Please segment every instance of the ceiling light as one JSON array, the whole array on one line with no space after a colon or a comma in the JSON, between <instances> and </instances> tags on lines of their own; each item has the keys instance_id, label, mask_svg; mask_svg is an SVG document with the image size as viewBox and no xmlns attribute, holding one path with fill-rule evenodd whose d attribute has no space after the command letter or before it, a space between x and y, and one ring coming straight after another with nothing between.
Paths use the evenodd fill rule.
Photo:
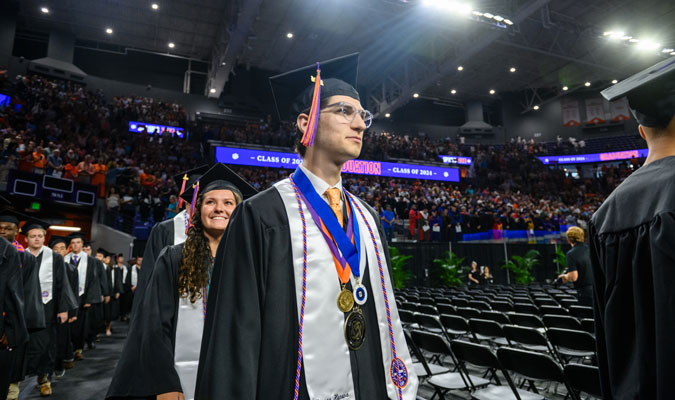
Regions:
<instances>
[{"instance_id":1,"label":"ceiling light","mask_svg":"<svg viewBox=\"0 0 675 400\"><path fill-rule=\"evenodd\" d=\"M57 225L50 225L49 228L51 230L60 231L77 232L82 231L80 227L65 226Z\"/></svg>"},{"instance_id":2,"label":"ceiling light","mask_svg":"<svg viewBox=\"0 0 675 400\"><path fill-rule=\"evenodd\" d=\"M675 50L674 52L670 53L671 56L675 56Z\"/></svg>"},{"instance_id":3,"label":"ceiling light","mask_svg":"<svg viewBox=\"0 0 675 400\"><path fill-rule=\"evenodd\" d=\"M51 11L46 7L42 7L41 10L42 13L48 14Z\"/></svg>"},{"instance_id":4,"label":"ceiling light","mask_svg":"<svg viewBox=\"0 0 675 400\"><path fill-rule=\"evenodd\" d=\"M152 3L151 7L153 10L157 10L159 9L159 5L156 3Z\"/></svg>"},{"instance_id":5,"label":"ceiling light","mask_svg":"<svg viewBox=\"0 0 675 400\"><path fill-rule=\"evenodd\" d=\"M538 105L534 105L533 108L535 110L539 110L540 107Z\"/></svg>"},{"instance_id":6,"label":"ceiling light","mask_svg":"<svg viewBox=\"0 0 675 400\"><path fill-rule=\"evenodd\" d=\"M471 12L473 13L472 14L476 16L483 16L483 13L475 10Z\"/></svg>"},{"instance_id":7,"label":"ceiling light","mask_svg":"<svg viewBox=\"0 0 675 400\"><path fill-rule=\"evenodd\" d=\"M619 81L615 79L610 82L613 84L617 84L618 82Z\"/></svg>"},{"instance_id":8,"label":"ceiling light","mask_svg":"<svg viewBox=\"0 0 675 400\"><path fill-rule=\"evenodd\" d=\"M215 88L211 88L210 91L210 93L216 93L216 89Z\"/></svg>"},{"instance_id":9,"label":"ceiling light","mask_svg":"<svg viewBox=\"0 0 675 400\"><path fill-rule=\"evenodd\" d=\"M174 48L175 46L176 45L172 42L169 42L168 45L169 48Z\"/></svg>"},{"instance_id":10,"label":"ceiling light","mask_svg":"<svg viewBox=\"0 0 675 400\"><path fill-rule=\"evenodd\" d=\"M222 66L226 66L226 62L222 62L221 65Z\"/></svg>"},{"instance_id":11,"label":"ceiling light","mask_svg":"<svg viewBox=\"0 0 675 400\"><path fill-rule=\"evenodd\" d=\"M633 38L632 36L625 36L621 37L621 40L629 40Z\"/></svg>"},{"instance_id":12,"label":"ceiling light","mask_svg":"<svg viewBox=\"0 0 675 400\"><path fill-rule=\"evenodd\" d=\"M563 91L567 91L569 89L568 86L563 86L562 89Z\"/></svg>"},{"instance_id":13,"label":"ceiling light","mask_svg":"<svg viewBox=\"0 0 675 400\"><path fill-rule=\"evenodd\" d=\"M587 81L587 82L584 83L584 86L589 87L591 86L591 83Z\"/></svg>"},{"instance_id":14,"label":"ceiling light","mask_svg":"<svg viewBox=\"0 0 675 400\"><path fill-rule=\"evenodd\" d=\"M495 94L495 90L492 89L488 92L492 95Z\"/></svg>"},{"instance_id":15,"label":"ceiling light","mask_svg":"<svg viewBox=\"0 0 675 400\"><path fill-rule=\"evenodd\" d=\"M664 48L662 51L662 53L670 53L675 51L675 49L671 48Z\"/></svg>"},{"instance_id":16,"label":"ceiling light","mask_svg":"<svg viewBox=\"0 0 675 400\"><path fill-rule=\"evenodd\" d=\"M493 18L494 16L493 14L489 13L484 13L483 16L487 18Z\"/></svg>"},{"instance_id":17,"label":"ceiling light","mask_svg":"<svg viewBox=\"0 0 675 400\"><path fill-rule=\"evenodd\" d=\"M386 113L385 116L385 118L390 118L391 114L390 116L390 113Z\"/></svg>"},{"instance_id":18,"label":"ceiling light","mask_svg":"<svg viewBox=\"0 0 675 400\"><path fill-rule=\"evenodd\" d=\"M608 36L612 34L614 32L610 31L605 31L604 33L603 31L603 36Z\"/></svg>"},{"instance_id":19,"label":"ceiling light","mask_svg":"<svg viewBox=\"0 0 675 400\"><path fill-rule=\"evenodd\" d=\"M609 36L610 39L619 39L625 36L625 33L623 32L611 32Z\"/></svg>"},{"instance_id":20,"label":"ceiling light","mask_svg":"<svg viewBox=\"0 0 675 400\"><path fill-rule=\"evenodd\" d=\"M464 67L463 69L463 65L462 67L461 65L457 67L458 72L459 71L463 71Z\"/></svg>"},{"instance_id":21,"label":"ceiling light","mask_svg":"<svg viewBox=\"0 0 675 400\"><path fill-rule=\"evenodd\" d=\"M514 67L512 67L508 70L512 73L516 72L516 68Z\"/></svg>"},{"instance_id":22,"label":"ceiling light","mask_svg":"<svg viewBox=\"0 0 675 400\"><path fill-rule=\"evenodd\" d=\"M636 38L633 38L629 39L629 42L632 43L636 43L640 42L640 40Z\"/></svg>"},{"instance_id":23,"label":"ceiling light","mask_svg":"<svg viewBox=\"0 0 675 400\"><path fill-rule=\"evenodd\" d=\"M453 93L453 95L457 93L458 92L454 89L453 88L450 92L452 95Z\"/></svg>"},{"instance_id":24,"label":"ceiling light","mask_svg":"<svg viewBox=\"0 0 675 400\"><path fill-rule=\"evenodd\" d=\"M418 93L414 93L413 96L414 98L418 98L419 96L419 94Z\"/></svg>"},{"instance_id":25,"label":"ceiling light","mask_svg":"<svg viewBox=\"0 0 675 400\"><path fill-rule=\"evenodd\" d=\"M648 39L649 40L644 40L640 42L639 41L638 47L639 49L646 50L654 50L662 46L660 44Z\"/></svg>"},{"instance_id":26,"label":"ceiling light","mask_svg":"<svg viewBox=\"0 0 675 400\"><path fill-rule=\"evenodd\" d=\"M499 22L503 21L504 19L504 18L498 15L496 15L492 18L495 20Z\"/></svg>"},{"instance_id":27,"label":"ceiling light","mask_svg":"<svg viewBox=\"0 0 675 400\"><path fill-rule=\"evenodd\" d=\"M294 34L293 36L293 33L290 32L286 34L286 37L289 39L293 38Z\"/></svg>"},{"instance_id":28,"label":"ceiling light","mask_svg":"<svg viewBox=\"0 0 675 400\"><path fill-rule=\"evenodd\" d=\"M513 25L513 22L511 20L507 19L505 19L504 22L508 25Z\"/></svg>"},{"instance_id":29,"label":"ceiling light","mask_svg":"<svg viewBox=\"0 0 675 400\"><path fill-rule=\"evenodd\" d=\"M113 32L114 31L110 28L106 28L106 33L108 34L112 34Z\"/></svg>"}]
</instances>

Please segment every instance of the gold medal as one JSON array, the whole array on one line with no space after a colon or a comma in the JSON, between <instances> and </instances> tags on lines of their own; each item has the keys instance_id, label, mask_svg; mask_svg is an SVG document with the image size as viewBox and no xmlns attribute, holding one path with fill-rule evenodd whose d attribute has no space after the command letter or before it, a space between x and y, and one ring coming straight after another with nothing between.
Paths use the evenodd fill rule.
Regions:
<instances>
[{"instance_id":1,"label":"gold medal","mask_svg":"<svg viewBox=\"0 0 675 400\"><path fill-rule=\"evenodd\" d=\"M339 294L337 298L337 303L339 310L343 312L347 312L351 311L354 305L354 299L353 294L350 290L346 289L344 285L343 285L342 289Z\"/></svg>"},{"instance_id":2,"label":"gold medal","mask_svg":"<svg viewBox=\"0 0 675 400\"><path fill-rule=\"evenodd\" d=\"M366 327L366 321L362 311L357 305L352 312L347 317L344 327L344 336L350 350L355 351L360 349L365 341Z\"/></svg>"}]
</instances>

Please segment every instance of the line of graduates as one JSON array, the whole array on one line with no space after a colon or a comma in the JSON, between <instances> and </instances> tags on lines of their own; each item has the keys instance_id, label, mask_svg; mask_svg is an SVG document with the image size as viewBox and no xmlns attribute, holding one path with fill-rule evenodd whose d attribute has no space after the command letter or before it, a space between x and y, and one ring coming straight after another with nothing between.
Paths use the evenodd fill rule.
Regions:
<instances>
[{"instance_id":1,"label":"line of graduates","mask_svg":"<svg viewBox=\"0 0 675 400\"><path fill-rule=\"evenodd\" d=\"M111 323L121 312L127 315L131 307L131 299L138 277L139 266L126 268L123 257L116 257L116 264L111 263L113 255L102 248L98 250L95 257L91 257L91 246L81 233L74 233L66 237L52 236L48 248L45 243L49 226L46 222L32 218L21 218L22 214L7 210L0 215L0 299L2 322L0 326L0 400L13 400L19 397L19 384L27 376L35 375L41 396L52 395L51 379L63 377L66 369L74 368L75 362L84 359L83 352L85 345L94 350L98 335L111 333ZM16 240L19 233L25 236L27 248Z\"/></svg>"}]
</instances>

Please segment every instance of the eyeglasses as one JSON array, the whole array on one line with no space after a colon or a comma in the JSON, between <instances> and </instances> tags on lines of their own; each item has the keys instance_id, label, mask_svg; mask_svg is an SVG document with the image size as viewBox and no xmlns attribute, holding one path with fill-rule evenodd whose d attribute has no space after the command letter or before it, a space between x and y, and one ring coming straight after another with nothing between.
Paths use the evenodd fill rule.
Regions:
<instances>
[{"instance_id":1,"label":"eyeglasses","mask_svg":"<svg viewBox=\"0 0 675 400\"><path fill-rule=\"evenodd\" d=\"M321 111L324 111L329 108L336 107L340 107L341 113L345 120L349 123L353 122L358 114L366 125L366 129L370 127L373 119L373 115L370 111L366 110L358 110L352 105L348 103L342 102L337 102L323 107Z\"/></svg>"}]
</instances>

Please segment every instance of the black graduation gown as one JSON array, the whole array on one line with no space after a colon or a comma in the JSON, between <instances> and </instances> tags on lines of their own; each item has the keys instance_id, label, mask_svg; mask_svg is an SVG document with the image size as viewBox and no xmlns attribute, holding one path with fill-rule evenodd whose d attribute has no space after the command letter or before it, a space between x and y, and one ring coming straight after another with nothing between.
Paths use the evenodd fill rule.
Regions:
<instances>
[{"instance_id":1,"label":"black graduation gown","mask_svg":"<svg viewBox=\"0 0 675 400\"><path fill-rule=\"evenodd\" d=\"M179 376L174 367L174 356L179 300L177 285L183 244L166 247L158 258L141 306L138 310L138 317L130 327L126 343L112 379L106 399L155 399L156 395L169 392L182 392Z\"/></svg>"},{"instance_id":2,"label":"black graduation gown","mask_svg":"<svg viewBox=\"0 0 675 400\"><path fill-rule=\"evenodd\" d=\"M119 314L119 307L120 299L116 298L117 295L122 293L122 270L114 266L106 267L107 290L110 295L110 302L104 305L104 318L107 324L108 323L116 319Z\"/></svg>"},{"instance_id":3,"label":"black graduation gown","mask_svg":"<svg viewBox=\"0 0 675 400\"><path fill-rule=\"evenodd\" d=\"M76 350L81 350L87 338L89 325L90 324L89 317L92 313L91 310L94 305L101 303L102 292L101 288L99 272L98 260L82 252L81 254L87 257L87 267L85 285L83 294L79 297L79 272L76 267L74 272L77 283L75 289L78 294L79 307L76 321L71 326L71 339ZM90 308L84 308L84 304L91 304ZM78 260L78 266L82 261Z\"/></svg>"},{"instance_id":4,"label":"black graduation gown","mask_svg":"<svg viewBox=\"0 0 675 400\"><path fill-rule=\"evenodd\" d=\"M589 225L591 258L595 293L594 298L598 360L604 399L669 399L673 397L673 384L675 378L675 342L672 337L675 330L675 298L673 287L675 278L675 155L654 162L639 169L626 179L607 199L594 215Z\"/></svg>"},{"instance_id":5,"label":"black graduation gown","mask_svg":"<svg viewBox=\"0 0 675 400\"><path fill-rule=\"evenodd\" d=\"M77 309L78 305L77 300L69 284L64 262L63 257L59 254L53 252L53 261L52 266L53 270L52 295L52 299L47 303L43 305L45 315L46 327L31 334L29 344L27 374L47 374L53 371L56 354L56 334L57 314L63 312L69 312ZM43 265L41 265L44 252L40 253L36 259L38 274ZM37 290L41 290L39 286Z\"/></svg>"},{"instance_id":6,"label":"black graduation gown","mask_svg":"<svg viewBox=\"0 0 675 400\"><path fill-rule=\"evenodd\" d=\"M96 334L105 332L104 311L104 301L99 299L98 303L92 304L90 312L90 341L94 339ZM99 283L101 296L110 296L108 281L106 272L106 268L103 262L94 258L96 265L96 272L99 279Z\"/></svg>"},{"instance_id":7,"label":"black graduation gown","mask_svg":"<svg viewBox=\"0 0 675 400\"><path fill-rule=\"evenodd\" d=\"M135 312L142 301L144 292L152 274L153 269L160 254L164 247L174 244L174 223L173 219L168 219L155 225L152 229L144 250L140 273L139 274L132 307L132 316L136 314Z\"/></svg>"},{"instance_id":8,"label":"black graduation gown","mask_svg":"<svg viewBox=\"0 0 675 400\"><path fill-rule=\"evenodd\" d=\"M20 266L20 257L19 253L12 244L3 238L0 238L0 337L6 336L9 348L16 348L26 344L29 337L24 315L24 309L23 298L24 294L22 276ZM14 364L14 357L16 353L6 349L0 349L0 399L5 399L11 379L11 370Z\"/></svg>"},{"instance_id":9,"label":"black graduation gown","mask_svg":"<svg viewBox=\"0 0 675 400\"><path fill-rule=\"evenodd\" d=\"M58 341L55 369L59 370L62 369L64 360L72 360L73 356L73 347L71 339L71 328L74 323L58 324L57 331L57 343ZM66 281L75 297L78 308L73 310L69 311L69 318L76 317L78 314L79 309L78 292L78 274L77 270L73 264L64 262L64 265L68 281Z\"/></svg>"},{"instance_id":10,"label":"black graduation gown","mask_svg":"<svg viewBox=\"0 0 675 400\"><path fill-rule=\"evenodd\" d=\"M198 374L196 400L227 399L291 399L294 392L298 342L298 319L295 282L288 217L282 200L276 188L271 188L245 201L236 208L217 253L207 309ZM365 341L361 350L349 352L356 396L358 400L387 399L376 311L374 301L368 301L363 309L367 327ZM302 368L299 399L309 399ZM378 216L372 208L367 207L377 224L381 238L385 238ZM363 285L372 293L369 274L364 274ZM384 254L390 267L386 240L382 240ZM369 240L367 233L363 232L362 239Z\"/></svg>"}]
</instances>

